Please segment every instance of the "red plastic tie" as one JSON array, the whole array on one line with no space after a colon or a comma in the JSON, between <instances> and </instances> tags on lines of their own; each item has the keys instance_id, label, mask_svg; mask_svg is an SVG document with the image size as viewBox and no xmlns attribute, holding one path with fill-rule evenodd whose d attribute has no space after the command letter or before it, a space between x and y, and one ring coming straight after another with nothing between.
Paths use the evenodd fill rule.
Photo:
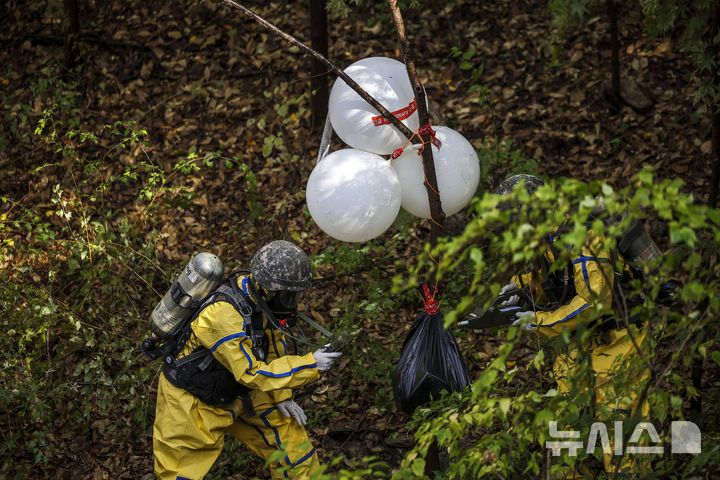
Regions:
<instances>
[{"instance_id":1,"label":"red plastic tie","mask_svg":"<svg viewBox=\"0 0 720 480\"><path fill-rule=\"evenodd\" d=\"M439 302L435 300L434 295L430 296L430 291L428 285L424 284L422 288L423 288L424 298L423 297L424 305L424 309L426 314L435 314L439 313Z\"/></svg>"},{"instance_id":2,"label":"red plastic tie","mask_svg":"<svg viewBox=\"0 0 720 480\"><path fill-rule=\"evenodd\" d=\"M428 135L435 136L435 130L433 130L430 124L427 124L420 127L419 126L418 132L422 135Z\"/></svg>"},{"instance_id":3,"label":"red plastic tie","mask_svg":"<svg viewBox=\"0 0 720 480\"><path fill-rule=\"evenodd\" d=\"M394 150L391 156L392 159L395 159L399 157L403 152L403 148L399 148L395 150Z\"/></svg>"},{"instance_id":4,"label":"red plastic tie","mask_svg":"<svg viewBox=\"0 0 720 480\"><path fill-rule=\"evenodd\" d=\"M430 140L433 145L439 150L442 146L442 142L436 137L436 131L432 128L430 124L427 124L419 127L418 132L420 135L430 135Z\"/></svg>"}]
</instances>

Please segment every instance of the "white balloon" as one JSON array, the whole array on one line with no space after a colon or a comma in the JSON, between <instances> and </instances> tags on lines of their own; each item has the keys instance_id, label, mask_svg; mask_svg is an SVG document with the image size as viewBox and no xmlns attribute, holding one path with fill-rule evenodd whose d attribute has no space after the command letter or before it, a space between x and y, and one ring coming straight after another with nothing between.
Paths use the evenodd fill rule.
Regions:
<instances>
[{"instance_id":1,"label":"white balloon","mask_svg":"<svg viewBox=\"0 0 720 480\"><path fill-rule=\"evenodd\" d=\"M335 132L350 147L382 155L390 154L406 142L406 138L393 126L384 119L379 112L365 101L339 77L333 85L329 99L329 118ZM400 119L411 131L415 131L419 125L414 93L404 64L396 60L383 57L370 57L355 62L345 69L345 73L349 76L381 104Z\"/></svg>"},{"instance_id":2,"label":"white balloon","mask_svg":"<svg viewBox=\"0 0 720 480\"><path fill-rule=\"evenodd\" d=\"M467 205L477 190L480 176L480 163L474 147L459 133L447 127L434 127L437 139L442 143L439 150L434 144L432 148L441 203L444 215L451 215L458 212ZM422 218L430 218L430 209L421 157L416 150L406 149L400 156L392 161L401 183L402 191L402 207L412 214Z\"/></svg>"},{"instance_id":3,"label":"white balloon","mask_svg":"<svg viewBox=\"0 0 720 480\"><path fill-rule=\"evenodd\" d=\"M306 198L309 211L316 224L327 234L339 240L349 242L363 242L379 236L391 226L399 212L401 200L401 189L398 177L390 162L375 154L354 149L343 149L331 153L318 162L311 173L307 183Z\"/></svg>"}]
</instances>

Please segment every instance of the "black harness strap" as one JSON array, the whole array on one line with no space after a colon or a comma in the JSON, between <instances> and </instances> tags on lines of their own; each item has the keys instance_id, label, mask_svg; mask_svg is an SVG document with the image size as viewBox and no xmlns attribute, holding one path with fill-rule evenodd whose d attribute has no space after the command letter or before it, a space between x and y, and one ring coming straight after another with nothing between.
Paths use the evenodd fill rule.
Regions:
<instances>
[{"instance_id":1,"label":"black harness strap","mask_svg":"<svg viewBox=\"0 0 720 480\"><path fill-rule=\"evenodd\" d=\"M251 417L256 414L252 406L252 402L249 396L250 389L236 381L232 373L220 363L206 347L200 345L188 354L178 359L175 359L185 346L192 333L191 324L203 309L212 304L222 301L228 302L244 318L246 329L252 324L253 314L253 309L244 295L237 287L237 273L230 276L202 305L200 309L183 325L172 353L166 357L166 363L163 370L167 379L175 386L184 389L209 405L224 405L239 397L243 403L243 407L247 416Z\"/></svg>"}]
</instances>

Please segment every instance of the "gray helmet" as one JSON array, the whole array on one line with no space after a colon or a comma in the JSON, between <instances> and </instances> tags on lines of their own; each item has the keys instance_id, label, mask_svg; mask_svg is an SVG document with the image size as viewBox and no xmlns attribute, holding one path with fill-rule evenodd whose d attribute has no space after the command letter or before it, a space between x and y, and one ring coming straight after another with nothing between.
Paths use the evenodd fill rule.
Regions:
<instances>
[{"instance_id":1,"label":"gray helmet","mask_svg":"<svg viewBox=\"0 0 720 480\"><path fill-rule=\"evenodd\" d=\"M258 250L252 258L250 264L250 269L253 277L259 285L269 291L301 291L309 289L311 285L310 261L305 253L297 246L287 241L277 240L265 245Z\"/></svg>"},{"instance_id":2,"label":"gray helmet","mask_svg":"<svg viewBox=\"0 0 720 480\"><path fill-rule=\"evenodd\" d=\"M526 174L518 174L510 177L505 180L499 185L495 191L496 194L501 195L506 195L512 193L517 184L524 180L525 190L531 195L538 187L544 185L544 181L538 177Z\"/></svg>"}]
</instances>

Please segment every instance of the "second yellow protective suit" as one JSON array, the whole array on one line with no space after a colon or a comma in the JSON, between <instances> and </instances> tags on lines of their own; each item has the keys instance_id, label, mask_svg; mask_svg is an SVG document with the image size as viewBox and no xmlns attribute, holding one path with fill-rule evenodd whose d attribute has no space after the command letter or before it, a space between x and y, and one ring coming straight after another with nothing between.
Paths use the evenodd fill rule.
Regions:
<instances>
[{"instance_id":1,"label":"second yellow protective suit","mask_svg":"<svg viewBox=\"0 0 720 480\"><path fill-rule=\"evenodd\" d=\"M571 266L566 267L568 271L558 270L554 274L571 282L570 295L552 309L536 311L530 327L545 336L554 337L561 335L565 329L574 331L579 324L597 321L598 313L593 311L596 305L609 310L612 306L614 267L603 238L591 233L586 246L571 251ZM570 380L582 363L589 361L595 378L593 387L597 405L612 413L614 420L626 419L638 408L636 390L631 389L621 392L614 392L614 376L622 361L634 356L636 351L627 329L613 323L611 328L597 328L580 348L557 356L553 369L560 393L568 393L572 386ZM551 296L558 296L558 292L546 292L541 285L548 289L548 273L559 254L559 249L565 248L559 240L561 229L549 238L549 246L545 254L546 268L542 271L535 271L512 279L518 285L529 286L537 303L541 304ZM603 457L606 472L635 476L641 465L626 456L621 461L612 455L605 453ZM637 385L641 384L647 373L641 368L634 376ZM581 474L569 471L565 478L588 478ZM636 343L641 345L644 335L638 330L635 334ZM643 416L647 415L647 406L643 405ZM558 288L557 284L563 282L561 278L553 284ZM606 418L597 418L601 421L610 420Z\"/></svg>"}]
</instances>

